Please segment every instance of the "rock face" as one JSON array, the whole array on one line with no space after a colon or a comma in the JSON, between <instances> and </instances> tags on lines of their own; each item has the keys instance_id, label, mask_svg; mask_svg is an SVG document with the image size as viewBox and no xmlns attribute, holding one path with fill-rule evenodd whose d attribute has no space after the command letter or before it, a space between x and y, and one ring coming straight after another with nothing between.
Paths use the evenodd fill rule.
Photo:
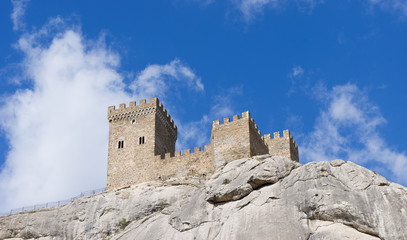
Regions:
<instances>
[{"instance_id":1,"label":"rock face","mask_svg":"<svg viewBox=\"0 0 407 240\"><path fill-rule=\"evenodd\" d=\"M261 156L249 159L242 159L231 162L218 171L206 181L195 179L173 179L162 182L148 182L76 200L62 207L41 210L36 212L0 217L0 239L176 239L363 239L407 239L407 189L397 184L390 182L373 172L351 162L336 160L329 162L310 163L303 165L281 157Z\"/></svg>"}]
</instances>

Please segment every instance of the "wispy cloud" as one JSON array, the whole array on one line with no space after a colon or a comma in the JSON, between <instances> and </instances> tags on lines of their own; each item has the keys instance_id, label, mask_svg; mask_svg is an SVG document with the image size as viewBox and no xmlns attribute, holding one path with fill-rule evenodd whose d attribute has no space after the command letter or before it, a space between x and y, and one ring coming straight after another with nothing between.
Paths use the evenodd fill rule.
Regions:
<instances>
[{"instance_id":1,"label":"wispy cloud","mask_svg":"<svg viewBox=\"0 0 407 240\"><path fill-rule=\"evenodd\" d=\"M247 22L254 20L257 16L263 14L263 12L266 8L275 9L280 8L287 4L292 4L296 6L300 11L309 11L313 9L316 5L322 2L321 0L292 0L288 1L282 0L236 0L232 1L243 16L244 20Z\"/></svg>"},{"instance_id":2,"label":"wispy cloud","mask_svg":"<svg viewBox=\"0 0 407 240\"><path fill-rule=\"evenodd\" d=\"M297 77L302 76L304 73L304 69L300 66L294 66L290 74L290 77L294 78Z\"/></svg>"},{"instance_id":3,"label":"wispy cloud","mask_svg":"<svg viewBox=\"0 0 407 240\"><path fill-rule=\"evenodd\" d=\"M399 15L403 18L406 18L407 16L407 0L367 0L371 7L375 8L376 7L380 8L382 10L391 12Z\"/></svg>"},{"instance_id":4,"label":"wispy cloud","mask_svg":"<svg viewBox=\"0 0 407 240\"><path fill-rule=\"evenodd\" d=\"M24 28L25 24L23 20L25 13L26 8L29 1L30 0L12 0L11 2L13 6L13 10L11 14L11 18L13 23L13 30L16 31L22 29L20 28Z\"/></svg>"},{"instance_id":5,"label":"wispy cloud","mask_svg":"<svg viewBox=\"0 0 407 240\"><path fill-rule=\"evenodd\" d=\"M168 96L167 88L172 87L171 91L186 91L200 92L204 91L204 86L200 78L188 67L177 59L163 65L150 65L138 73L131 85L127 85L124 76L120 72L120 56L107 46L103 36L95 41L85 39L77 27L67 27L62 18L56 18L32 34L24 33L15 46L24 56L21 65L24 72L23 86L14 93L1 99L0 114L0 125L9 140L10 148L6 161L0 173L0 211L32 204L69 198L84 190L98 188L106 183L106 173L108 126L106 115L107 106L133 100L133 96L150 98L156 96L164 98Z\"/></svg>"},{"instance_id":6,"label":"wispy cloud","mask_svg":"<svg viewBox=\"0 0 407 240\"><path fill-rule=\"evenodd\" d=\"M290 95L297 91L297 90L302 88L306 88L308 84L307 81L308 81L306 77L304 77L305 73L305 71L303 67L299 65L295 65L288 74L288 80L292 81L291 82L291 86L287 93L287 95Z\"/></svg>"},{"instance_id":7,"label":"wispy cloud","mask_svg":"<svg viewBox=\"0 0 407 240\"><path fill-rule=\"evenodd\" d=\"M145 69L138 74L131 86L131 88L134 92L135 98L146 98L149 96L165 96L167 91L174 91L174 84L184 84L193 90L200 91L204 92L204 86L202 82L200 77L196 76L194 72L188 67L183 64L179 59L175 59L168 64L162 65L155 64L147 66Z\"/></svg>"},{"instance_id":8,"label":"wispy cloud","mask_svg":"<svg viewBox=\"0 0 407 240\"><path fill-rule=\"evenodd\" d=\"M268 9L270 10L275 9L282 9L287 6L291 6L297 8L301 12L311 12L318 5L324 3L324 0L229 0L232 4L242 16L245 22L251 22L259 16L263 15L264 11ZM378 8L382 10L397 14L404 18L407 18L407 0L365 0L364 2L368 5L369 9L373 10L374 8ZM215 0L211 1L206 2L211 3L215 1Z\"/></svg>"},{"instance_id":9,"label":"wispy cloud","mask_svg":"<svg viewBox=\"0 0 407 240\"><path fill-rule=\"evenodd\" d=\"M217 0L188 0L185 2L192 2L190 1L195 2L200 4L204 7L207 6L215 2Z\"/></svg>"},{"instance_id":10,"label":"wispy cloud","mask_svg":"<svg viewBox=\"0 0 407 240\"><path fill-rule=\"evenodd\" d=\"M246 21L250 21L254 19L257 14L262 14L264 9L266 6L277 7L280 1L278 0L241 0L236 2L237 7L240 12L241 12L243 16Z\"/></svg>"},{"instance_id":11,"label":"wispy cloud","mask_svg":"<svg viewBox=\"0 0 407 240\"><path fill-rule=\"evenodd\" d=\"M177 149L183 150L189 147L201 146L204 144L210 144L210 134L212 123L215 120L222 119L226 117L231 117L236 114L238 114L235 109L234 99L242 94L242 87L233 87L224 91L220 94L216 96L212 97L212 106L207 114L203 115L200 120L196 121L186 122L182 122L178 120L179 126L178 130L181 137L177 142Z\"/></svg>"},{"instance_id":12,"label":"wispy cloud","mask_svg":"<svg viewBox=\"0 0 407 240\"><path fill-rule=\"evenodd\" d=\"M369 100L366 92L360 89L356 85L350 84L334 86L331 90L327 90L324 86L319 86L314 89L315 96L319 96L319 100L323 104L323 108L320 113L314 126L314 130L301 142L300 154L305 161L322 161L340 158L358 163L376 167L378 171L391 173L398 182L407 184L407 177L405 173L407 170L407 157L405 153L399 152L387 144L385 140L380 134L379 127L386 123L386 119L382 116L378 107Z\"/></svg>"}]
</instances>

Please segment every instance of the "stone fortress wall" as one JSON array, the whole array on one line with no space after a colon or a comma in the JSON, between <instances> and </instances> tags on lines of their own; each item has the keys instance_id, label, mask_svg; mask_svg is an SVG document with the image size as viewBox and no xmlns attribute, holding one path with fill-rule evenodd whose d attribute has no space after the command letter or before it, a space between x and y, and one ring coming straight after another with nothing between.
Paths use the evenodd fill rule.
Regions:
<instances>
[{"instance_id":1,"label":"stone fortress wall","mask_svg":"<svg viewBox=\"0 0 407 240\"><path fill-rule=\"evenodd\" d=\"M283 156L298 162L298 148L288 130L284 130L282 138L279 132L274 133L274 139L268 134L262 136L248 110L240 115L234 115L232 121L226 117L221 125L219 120L213 121L210 143L203 148L195 147L193 152L189 149L184 150L183 154L179 151L175 151L175 145L177 138L177 127L166 110L157 98L151 98L149 103L142 99L139 105L132 101L127 108L125 104L120 104L118 110L113 106L108 107L109 132L107 188L111 189L148 181L177 177L190 176L204 177L212 174L215 170L229 162L237 159L259 155L268 154L272 156Z\"/></svg>"}]
</instances>

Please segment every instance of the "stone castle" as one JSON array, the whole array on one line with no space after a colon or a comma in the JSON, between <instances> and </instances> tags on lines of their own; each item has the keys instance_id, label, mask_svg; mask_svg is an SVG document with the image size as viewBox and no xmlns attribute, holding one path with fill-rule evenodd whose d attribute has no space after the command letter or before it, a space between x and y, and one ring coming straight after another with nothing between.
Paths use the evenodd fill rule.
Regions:
<instances>
[{"instance_id":1,"label":"stone castle","mask_svg":"<svg viewBox=\"0 0 407 240\"><path fill-rule=\"evenodd\" d=\"M139 105L132 101L127 108L125 104L120 104L118 109L113 106L108 107L109 135L107 181L107 190L147 181L167 179L171 177L193 176L202 177L209 176L218 168L233 160L253 156L267 154L274 156L283 156L298 162L298 148L289 131L284 129L282 137L279 132L275 132L272 139L269 133L262 136L257 126L247 110L240 116L235 114L232 121L228 118L224 119L223 124L218 120L214 121L212 125L210 144L204 146L203 150L199 147L195 147L193 153L188 148L182 153L174 150L177 138L177 127L166 110L157 98L151 98L149 103L142 99Z\"/></svg>"}]
</instances>

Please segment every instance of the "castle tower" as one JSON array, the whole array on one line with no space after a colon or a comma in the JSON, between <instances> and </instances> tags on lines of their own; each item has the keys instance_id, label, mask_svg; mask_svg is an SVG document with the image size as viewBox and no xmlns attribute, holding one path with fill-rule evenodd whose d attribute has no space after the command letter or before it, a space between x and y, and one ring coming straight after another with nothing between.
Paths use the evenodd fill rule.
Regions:
<instances>
[{"instance_id":1,"label":"castle tower","mask_svg":"<svg viewBox=\"0 0 407 240\"><path fill-rule=\"evenodd\" d=\"M215 168L218 168L227 163L233 160L258 155L267 154L268 150L267 146L263 140L261 134L253 120L250 116L250 113L247 111L243 113L241 118L237 115L233 116L233 121L226 117L221 125L219 120L213 121L211 136L211 143L213 150L213 160Z\"/></svg>"},{"instance_id":2,"label":"castle tower","mask_svg":"<svg viewBox=\"0 0 407 240\"><path fill-rule=\"evenodd\" d=\"M282 156L290 159L294 161L299 162L298 147L288 129L283 131L283 136L280 136L280 132L274 132L273 137L275 138L271 138L270 134L266 134L264 137L264 140L269 150L269 154L272 156Z\"/></svg>"},{"instance_id":3,"label":"castle tower","mask_svg":"<svg viewBox=\"0 0 407 240\"><path fill-rule=\"evenodd\" d=\"M163 155L167 153L174 155L177 136L177 128L167 112L157 98L151 98L149 104L145 100L141 100L139 105L132 101L127 108L125 104L120 104L118 110L113 106L108 107L109 133L108 160L107 185L108 189L114 188L120 186L138 183L147 180L143 178L143 171L147 170L149 162L154 160L154 155Z\"/></svg>"}]
</instances>

